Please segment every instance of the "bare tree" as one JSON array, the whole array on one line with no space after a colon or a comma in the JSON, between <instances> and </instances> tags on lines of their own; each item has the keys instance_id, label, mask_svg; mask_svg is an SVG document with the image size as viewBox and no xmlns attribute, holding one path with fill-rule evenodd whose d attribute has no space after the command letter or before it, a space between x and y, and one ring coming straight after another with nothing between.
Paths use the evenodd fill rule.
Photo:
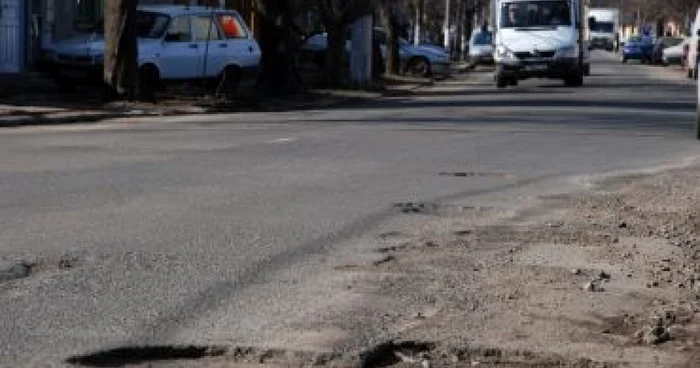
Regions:
<instances>
[{"instance_id":1,"label":"bare tree","mask_svg":"<svg viewBox=\"0 0 700 368\"><path fill-rule=\"evenodd\" d=\"M387 48L386 65L385 69L387 73L396 75L400 73L399 44L399 22L398 7L404 5L396 0L381 0L379 3L381 17L386 28L387 39L386 42Z\"/></svg>"},{"instance_id":2,"label":"bare tree","mask_svg":"<svg viewBox=\"0 0 700 368\"><path fill-rule=\"evenodd\" d=\"M105 90L104 97L108 99L125 98L131 100L135 98L137 83L137 62L138 56L137 37L135 24L137 0L106 0L104 30L106 43L105 48L104 73L104 84Z\"/></svg>"},{"instance_id":3,"label":"bare tree","mask_svg":"<svg viewBox=\"0 0 700 368\"><path fill-rule=\"evenodd\" d=\"M256 0L256 11L260 17L261 23L259 40L261 45L262 53L260 83L268 93L281 94L293 92L299 88L301 83L298 73L296 59L300 46L300 38L303 33L295 23L295 19L308 4L303 0Z\"/></svg>"}]
</instances>

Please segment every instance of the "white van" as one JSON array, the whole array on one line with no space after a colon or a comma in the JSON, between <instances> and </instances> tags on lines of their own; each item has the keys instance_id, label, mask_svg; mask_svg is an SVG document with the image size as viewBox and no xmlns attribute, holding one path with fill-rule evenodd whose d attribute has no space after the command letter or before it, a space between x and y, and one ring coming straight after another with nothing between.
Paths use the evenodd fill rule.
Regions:
<instances>
[{"instance_id":1,"label":"white van","mask_svg":"<svg viewBox=\"0 0 700 368\"><path fill-rule=\"evenodd\" d=\"M588 43L586 39L588 24L583 0L491 0L495 45L494 55L497 68L495 76L496 87L503 88L509 85L515 85L521 80L532 78L546 78L561 79L569 86L581 86L585 75L589 75L590 65L588 50Z\"/></svg>"},{"instance_id":2,"label":"white van","mask_svg":"<svg viewBox=\"0 0 700 368\"><path fill-rule=\"evenodd\" d=\"M695 20L692 27L692 31L690 37L689 51L687 57L688 77L691 78L697 79L698 75L698 43L700 39L698 34L700 31L700 7L697 12Z\"/></svg>"}]
</instances>

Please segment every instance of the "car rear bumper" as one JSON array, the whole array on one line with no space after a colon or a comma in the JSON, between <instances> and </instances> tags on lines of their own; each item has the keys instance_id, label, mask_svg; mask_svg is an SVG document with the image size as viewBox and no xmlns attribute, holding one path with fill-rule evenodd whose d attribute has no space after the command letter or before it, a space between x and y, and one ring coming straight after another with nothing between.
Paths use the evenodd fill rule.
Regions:
<instances>
[{"instance_id":1,"label":"car rear bumper","mask_svg":"<svg viewBox=\"0 0 700 368\"><path fill-rule=\"evenodd\" d=\"M43 72L56 79L67 79L75 82L79 84L94 84L101 83L103 75L103 64L88 64L64 63L51 60L41 60L37 66L40 72Z\"/></svg>"},{"instance_id":2,"label":"car rear bumper","mask_svg":"<svg viewBox=\"0 0 700 368\"><path fill-rule=\"evenodd\" d=\"M473 55L469 55L469 59L470 63L475 65L478 64L482 64L487 65L494 64L494 59L492 54L471 54Z\"/></svg>"},{"instance_id":3,"label":"car rear bumper","mask_svg":"<svg viewBox=\"0 0 700 368\"><path fill-rule=\"evenodd\" d=\"M561 58L553 60L536 60L524 62L510 63L497 62L497 69L496 78L515 78L519 79L538 78L564 79L569 77L573 74L581 72L579 66L579 60L576 58Z\"/></svg>"},{"instance_id":4,"label":"car rear bumper","mask_svg":"<svg viewBox=\"0 0 700 368\"><path fill-rule=\"evenodd\" d=\"M640 59L642 58L644 54L640 52L624 52L623 55L624 58L629 59Z\"/></svg>"}]
</instances>

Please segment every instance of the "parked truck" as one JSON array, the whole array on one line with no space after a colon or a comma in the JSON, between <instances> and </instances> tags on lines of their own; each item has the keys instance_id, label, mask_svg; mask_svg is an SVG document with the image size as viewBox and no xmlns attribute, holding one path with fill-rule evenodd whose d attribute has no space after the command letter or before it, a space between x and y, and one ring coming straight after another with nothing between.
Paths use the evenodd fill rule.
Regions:
<instances>
[{"instance_id":1,"label":"parked truck","mask_svg":"<svg viewBox=\"0 0 700 368\"><path fill-rule=\"evenodd\" d=\"M591 28L589 33L590 35L589 44L591 49L604 49L608 51L612 51L618 49L619 37L619 9L613 8L592 8L587 11L589 17L595 18L595 25Z\"/></svg>"},{"instance_id":2,"label":"parked truck","mask_svg":"<svg viewBox=\"0 0 700 368\"><path fill-rule=\"evenodd\" d=\"M491 0L492 24L494 28L494 57L496 64L495 81L498 88L517 85L519 80L534 78L550 78L563 80L567 86L582 86L585 76L590 74L590 66L587 37L588 19L584 0Z\"/></svg>"}]
</instances>

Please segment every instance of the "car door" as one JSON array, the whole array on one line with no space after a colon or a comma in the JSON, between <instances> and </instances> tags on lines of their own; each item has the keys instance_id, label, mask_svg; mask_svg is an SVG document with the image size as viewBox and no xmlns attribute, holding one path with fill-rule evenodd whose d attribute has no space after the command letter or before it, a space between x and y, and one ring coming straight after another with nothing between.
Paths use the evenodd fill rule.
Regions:
<instances>
[{"instance_id":1,"label":"car door","mask_svg":"<svg viewBox=\"0 0 700 368\"><path fill-rule=\"evenodd\" d=\"M257 68L261 57L261 52L255 40L251 38L248 30L238 13L234 12L218 13L218 19L224 33L227 45L225 48L225 64L235 64L244 69L253 68Z\"/></svg>"},{"instance_id":2,"label":"car door","mask_svg":"<svg viewBox=\"0 0 700 368\"><path fill-rule=\"evenodd\" d=\"M201 72L201 54L198 44L193 41L190 16L179 16L173 18L164 38L160 59L161 78L166 79L191 79L197 77Z\"/></svg>"},{"instance_id":3,"label":"car door","mask_svg":"<svg viewBox=\"0 0 700 368\"><path fill-rule=\"evenodd\" d=\"M197 45L201 53L202 63L200 72L202 76L209 78L218 76L227 64L229 59L230 50L229 49L229 43L224 36L216 16L213 12L211 13L199 14L192 17L192 29L194 40Z\"/></svg>"}]
</instances>

